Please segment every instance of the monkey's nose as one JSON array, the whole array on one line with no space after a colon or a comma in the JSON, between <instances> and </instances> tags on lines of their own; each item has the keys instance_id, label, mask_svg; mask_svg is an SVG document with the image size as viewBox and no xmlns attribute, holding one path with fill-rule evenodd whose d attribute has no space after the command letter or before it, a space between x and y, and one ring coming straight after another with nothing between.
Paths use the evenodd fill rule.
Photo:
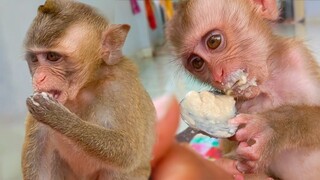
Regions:
<instances>
[{"instance_id":1,"label":"monkey's nose","mask_svg":"<svg viewBox=\"0 0 320 180\"><path fill-rule=\"evenodd\" d=\"M214 70L212 76L213 79L215 83L221 84L222 83L224 78L224 74L225 74L223 69L222 68L218 68Z\"/></svg>"},{"instance_id":2,"label":"monkey's nose","mask_svg":"<svg viewBox=\"0 0 320 180\"><path fill-rule=\"evenodd\" d=\"M34 76L34 81L36 84L40 84L44 82L47 76L44 74L40 74L36 76Z\"/></svg>"}]
</instances>

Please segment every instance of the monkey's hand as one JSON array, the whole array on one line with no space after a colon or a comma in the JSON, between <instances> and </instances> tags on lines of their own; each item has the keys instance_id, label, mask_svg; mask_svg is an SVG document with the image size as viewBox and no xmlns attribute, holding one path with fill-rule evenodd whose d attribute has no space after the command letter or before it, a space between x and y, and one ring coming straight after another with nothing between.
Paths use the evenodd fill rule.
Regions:
<instances>
[{"instance_id":1,"label":"monkey's hand","mask_svg":"<svg viewBox=\"0 0 320 180\"><path fill-rule=\"evenodd\" d=\"M236 165L239 171L246 173L255 173L262 170L265 165L260 162L266 163L265 160L261 161L265 153L266 148L273 134L273 130L261 116L252 114L239 114L234 118L230 120L230 124L234 124L239 126L239 128L235 135L232 138L238 141L238 146L236 149L236 153L238 160Z\"/></svg>"},{"instance_id":2,"label":"monkey's hand","mask_svg":"<svg viewBox=\"0 0 320 180\"><path fill-rule=\"evenodd\" d=\"M42 92L40 93L36 93L28 98L26 102L27 104L28 109L31 114L36 120L40 122L48 125L54 129L56 129L54 128L63 122L60 122L66 119L69 120L74 120L78 119L76 115L72 113L65 107L56 100L50 95L48 93Z\"/></svg>"}]
</instances>

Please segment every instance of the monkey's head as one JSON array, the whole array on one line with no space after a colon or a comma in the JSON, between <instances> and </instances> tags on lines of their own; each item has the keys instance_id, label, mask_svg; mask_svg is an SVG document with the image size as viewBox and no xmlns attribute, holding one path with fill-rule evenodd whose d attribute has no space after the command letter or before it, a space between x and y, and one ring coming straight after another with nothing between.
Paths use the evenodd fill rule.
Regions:
<instances>
[{"instance_id":1,"label":"monkey's head","mask_svg":"<svg viewBox=\"0 0 320 180\"><path fill-rule=\"evenodd\" d=\"M169 23L166 31L168 39L172 46L177 58L181 59L183 66L191 73L201 80L217 88L226 92L231 92L235 97L248 98L254 98L259 92L259 85L267 78L268 74L266 63L271 51L271 29L268 21L277 19L278 13L275 0L262 0L258 1L254 0L182 0L173 18Z\"/></svg>"},{"instance_id":2,"label":"monkey's head","mask_svg":"<svg viewBox=\"0 0 320 180\"><path fill-rule=\"evenodd\" d=\"M115 66L122 58L121 49L123 45L130 27L127 25L110 25L107 20L94 9L87 5L69 0L47 0L46 3L38 8L38 13L29 29L25 40L26 58L32 76L34 91L41 92L47 92L51 94L61 103L65 103L69 100L75 99L80 90L88 84L98 80L101 67L110 67Z\"/></svg>"}]
</instances>

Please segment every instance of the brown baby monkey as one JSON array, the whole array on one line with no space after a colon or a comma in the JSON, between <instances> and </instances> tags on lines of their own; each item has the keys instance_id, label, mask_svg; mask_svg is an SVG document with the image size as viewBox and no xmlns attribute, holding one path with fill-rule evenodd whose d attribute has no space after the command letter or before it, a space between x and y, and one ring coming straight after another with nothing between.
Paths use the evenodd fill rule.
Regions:
<instances>
[{"instance_id":1,"label":"brown baby monkey","mask_svg":"<svg viewBox=\"0 0 320 180\"><path fill-rule=\"evenodd\" d=\"M198 79L222 91L235 97L238 115L229 122L240 127L233 138L237 143L235 147L230 149L224 141L223 148L225 153L234 154L237 169L245 173L254 173L258 177L267 176L279 179L320 179L320 69L314 58L302 42L291 38L280 37L272 32L271 22L277 19L279 13L275 0L182 0L174 17L167 27L167 36L175 54L181 61L183 66Z\"/></svg>"},{"instance_id":2,"label":"brown baby monkey","mask_svg":"<svg viewBox=\"0 0 320 180\"><path fill-rule=\"evenodd\" d=\"M151 152L154 140L154 130L155 110L151 99L139 81L137 67L120 53L129 29L129 25L119 25L111 24L93 8L81 3L68 0L47 0L45 4L40 6L37 14L28 32L25 40L26 58L32 77L35 94L27 99L27 106L30 113L27 117L25 142L23 147L22 160L23 178L27 180L103 180L107 179L118 180L148 180L150 173L150 166Z\"/></svg>"}]
</instances>

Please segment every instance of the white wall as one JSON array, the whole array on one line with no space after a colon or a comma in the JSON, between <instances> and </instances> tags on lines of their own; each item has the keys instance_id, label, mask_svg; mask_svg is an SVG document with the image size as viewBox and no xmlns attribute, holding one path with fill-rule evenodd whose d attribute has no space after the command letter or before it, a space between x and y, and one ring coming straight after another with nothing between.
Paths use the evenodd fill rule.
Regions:
<instances>
[{"instance_id":1,"label":"white wall","mask_svg":"<svg viewBox=\"0 0 320 180\"><path fill-rule=\"evenodd\" d=\"M132 15L131 7L130 5L130 1L126 0L114 0L117 2L115 8L116 9L114 22L117 23L121 23L130 24L131 28L127 38L127 40L123 49L124 53L128 55L132 55L138 51L142 49L148 48L151 47L151 42L149 36L149 29L146 18L144 5L143 1L138 1L141 11L141 13L134 15Z\"/></svg>"},{"instance_id":2,"label":"white wall","mask_svg":"<svg viewBox=\"0 0 320 180\"><path fill-rule=\"evenodd\" d=\"M25 100L28 95L31 94L31 83L27 66L23 59L23 41L26 31L37 11L38 4L43 1L29 1L7 0L1 0L0 3L0 78L0 113L11 114L13 110L16 114L25 111Z\"/></svg>"},{"instance_id":3,"label":"white wall","mask_svg":"<svg viewBox=\"0 0 320 180\"><path fill-rule=\"evenodd\" d=\"M142 1L138 1L141 11L139 14L133 15L131 8L130 1L128 0L80 0L80 1L91 5L99 9L100 12L107 16L109 20L113 23L122 24L130 24L131 28L129 33L125 44L123 48L123 51L125 54L130 56L143 49L151 47L151 41L149 37L149 30L145 13L144 2Z\"/></svg>"},{"instance_id":4,"label":"white wall","mask_svg":"<svg viewBox=\"0 0 320 180\"><path fill-rule=\"evenodd\" d=\"M306 21L313 22L320 22L320 0L304 0L305 2L305 11ZM299 0L295 0L297 1Z\"/></svg>"}]
</instances>

